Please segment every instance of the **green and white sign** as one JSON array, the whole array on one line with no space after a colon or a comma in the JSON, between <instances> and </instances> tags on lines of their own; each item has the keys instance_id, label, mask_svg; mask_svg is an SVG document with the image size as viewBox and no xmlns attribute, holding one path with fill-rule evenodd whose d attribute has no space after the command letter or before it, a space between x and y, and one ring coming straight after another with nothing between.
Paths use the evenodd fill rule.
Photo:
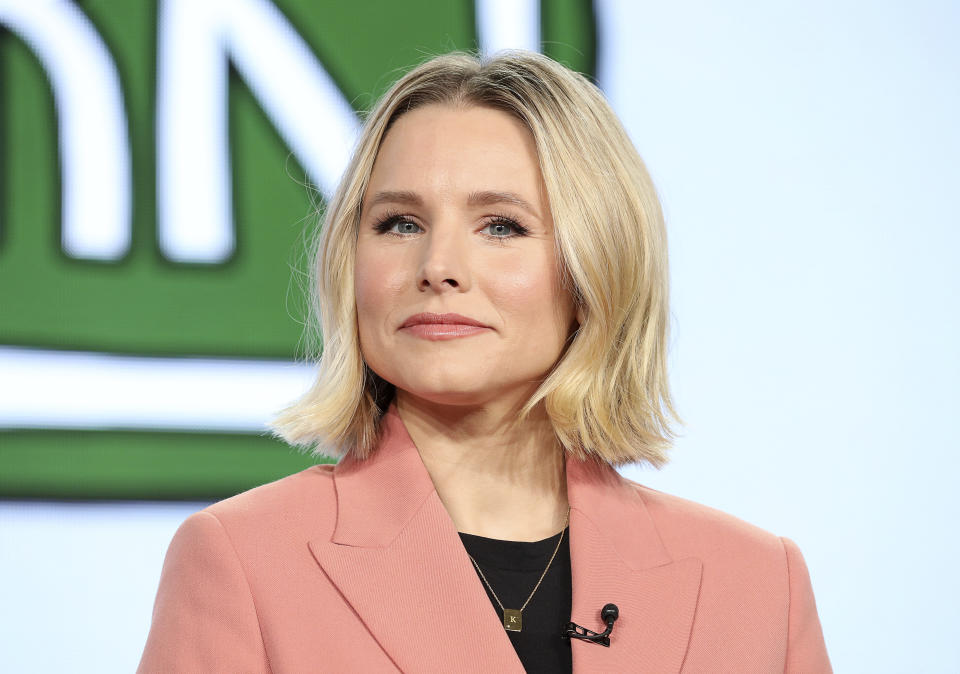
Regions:
<instances>
[{"instance_id":1,"label":"green and white sign","mask_svg":"<svg viewBox=\"0 0 960 674\"><path fill-rule=\"evenodd\" d=\"M314 211L338 181L365 109L403 72L430 55L456 49L536 48L589 75L595 71L596 40L592 4L586 0L498 2L315 2L288 0L35 1L0 0L0 321L0 497L153 499L216 498L297 470L315 461L266 436L263 422L307 387L312 371L298 360L305 313L306 242L316 224Z\"/></svg>"}]
</instances>

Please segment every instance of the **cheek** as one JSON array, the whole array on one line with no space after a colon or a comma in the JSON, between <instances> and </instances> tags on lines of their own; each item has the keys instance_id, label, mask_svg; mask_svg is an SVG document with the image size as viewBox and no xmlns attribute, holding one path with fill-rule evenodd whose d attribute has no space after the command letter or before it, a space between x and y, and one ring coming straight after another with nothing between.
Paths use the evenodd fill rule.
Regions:
<instances>
[{"instance_id":1,"label":"cheek","mask_svg":"<svg viewBox=\"0 0 960 674\"><path fill-rule=\"evenodd\" d=\"M392 315L397 307L404 288L409 282L409 272L398 262L398 255L390 255L383 251L369 250L360 245L357 252L354 270L354 288L357 310L357 317L362 347L377 342L381 335L385 336L396 317Z\"/></svg>"},{"instance_id":2,"label":"cheek","mask_svg":"<svg viewBox=\"0 0 960 674\"><path fill-rule=\"evenodd\" d=\"M570 300L560 285L557 268L552 259L535 261L528 259L525 263L502 269L496 277L487 279L488 292L503 312L510 315L514 324L524 326L526 331L534 331L542 335L547 332L556 333L565 332Z\"/></svg>"}]
</instances>

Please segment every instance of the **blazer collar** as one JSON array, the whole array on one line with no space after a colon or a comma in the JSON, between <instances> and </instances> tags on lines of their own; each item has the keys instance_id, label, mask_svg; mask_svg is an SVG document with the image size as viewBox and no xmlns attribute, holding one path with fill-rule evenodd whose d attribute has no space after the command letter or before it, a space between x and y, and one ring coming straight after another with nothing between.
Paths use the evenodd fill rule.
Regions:
<instances>
[{"instance_id":1,"label":"blazer collar","mask_svg":"<svg viewBox=\"0 0 960 674\"><path fill-rule=\"evenodd\" d=\"M338 508L334 535L309 542L319 564L402 672L433 670L523 672L523 668L471 564L454 525L439 498L423 462L393 404L384 415L378 449L364 462L345 457L333 470ZM571 510L569 528L573 592L571 620L593 631L601 632L600 610L608 602L620 607L609 648L575 639L572 643L574 672L646 671L679 673L687 647L700 585L701 564L699 559L673 560L666 550L637 487L604 463L578 461L568 454L566 464L567 492Z\"/></svg>"}]
</instances>

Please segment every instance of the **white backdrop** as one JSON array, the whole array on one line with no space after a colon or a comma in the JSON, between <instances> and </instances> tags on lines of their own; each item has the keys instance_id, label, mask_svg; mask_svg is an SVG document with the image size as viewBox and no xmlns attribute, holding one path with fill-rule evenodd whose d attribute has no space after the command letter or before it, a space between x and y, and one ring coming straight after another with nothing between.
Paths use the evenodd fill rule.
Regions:
<instances>
[{"instance_id":1,"label":"white backdrop","mask_svg":"<svg viewBox=\"0 0 960 674\"><path fill-rule=\"evenodd\" d=\"M634 480L717 507L799 542L810 569L829 651L837 672L960 672L960 583L956 573L958 508L953 481L958 468L960 393L960 264L960 220L955 202L960 182L960 5L944 0L907 3L812 0L804 3L727 2L633 3L597 2L601 50L599 79L647 162L664 204L671 242L674 330L671 357L678 406L687 424L664 471L624 470ZM203 504L30 504L0 503L0 645L5 671L133 671L142 650L164 550L178 523Z\"/></svg>"},{"instance_id":2,"label":"white backdrop","mask_svg":"<svg viewBox=\"0 0 960 674\"><path fill-rule=\"evenodd\" d=\"M798 542L808 562L829 651L838 672L960 672L960 580L954 566L960 552L956 482L960 445L960 218L956 204L960 189L960 5L951 2L863 3L817 0L800 3L650 3L631 11L626 1L605 18L604 63L631 64L603 72L604 86L626 122L662 193L670 233L675 324L673 379L687 428L664 472L626 471L633 479L724 509Z\"/></svg>"}]
</instances>

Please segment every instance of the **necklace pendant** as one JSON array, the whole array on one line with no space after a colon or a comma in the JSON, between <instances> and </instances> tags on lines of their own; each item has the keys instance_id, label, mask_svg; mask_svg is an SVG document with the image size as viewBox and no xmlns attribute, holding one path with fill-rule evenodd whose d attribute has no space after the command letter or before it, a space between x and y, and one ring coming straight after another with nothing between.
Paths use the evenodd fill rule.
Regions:
<instances>
[{"instance_id":1,"label":"necklace pendant","mask_svg":"<svg viewBox=\"0 0 960 674\"><path fill-rule=\"evenodd\" d=\"M507 631L511 631L520 632L522 628L522 614L521 610L504 608L503 619L504 626Z\"/></svg>"}]
</instances>

